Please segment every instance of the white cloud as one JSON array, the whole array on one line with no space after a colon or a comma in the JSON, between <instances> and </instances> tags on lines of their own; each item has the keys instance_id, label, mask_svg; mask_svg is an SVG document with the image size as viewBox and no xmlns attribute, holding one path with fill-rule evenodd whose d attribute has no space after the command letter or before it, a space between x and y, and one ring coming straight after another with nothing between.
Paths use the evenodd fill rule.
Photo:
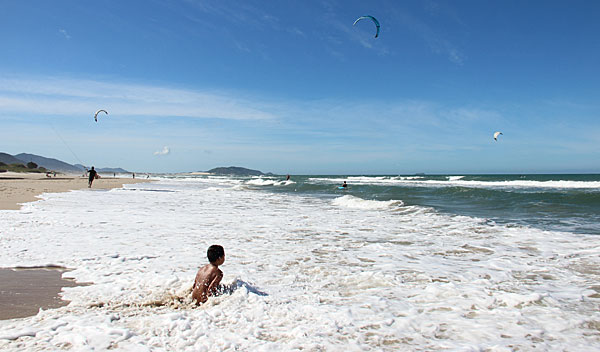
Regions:
<instances>
[{"instance_id":1,"label":"white cloud","mask_svg":"<svg viewBox=\"0 0 600 352\"><path fill-rule=\"evenodd\" d=\"M253 98L246 98L237 93L213 92L148 85L63 78L14 78L12 79L0 79L0 109L6 112L54 115L75 115L80 116L88 114L92 116L97 109L102 108L109 110L112 116L137 116L211 118L242 120L254 120L275 119L275 115L267 110L268 104Z\"/></svg>"},{"instance_id":2,"label":"white cloud","mask_svg":"<svg viewBox=\"0 0 600 352\"><path fill-rule=\"evenodd\" d=\"M168 146L164 146L162 150L154 152L153 154L159 156L168 155L170 152L170 150Z\"/></svg>"},{"instance_id":3,"label":"white cloud","mask_svg":"<svg viewBox=\"0 0 600 352\"><path fill-rule=\"evenodd\" d=\"M71 38L71 37L65 29L59 29L59 32L63 34L66 39L70 40Z\"/></svg>"},{"instance_id":4,"label":"white cloud","mask_svg":"<svg viewBox=\"0 0 600 352\"><path fill-rule=\"evenodd\" d=\"M291 27L293 28L288 28L288 32L299 36L306 37L305 33L298 28L296 27Z\"/></svg>"}]
</instances>

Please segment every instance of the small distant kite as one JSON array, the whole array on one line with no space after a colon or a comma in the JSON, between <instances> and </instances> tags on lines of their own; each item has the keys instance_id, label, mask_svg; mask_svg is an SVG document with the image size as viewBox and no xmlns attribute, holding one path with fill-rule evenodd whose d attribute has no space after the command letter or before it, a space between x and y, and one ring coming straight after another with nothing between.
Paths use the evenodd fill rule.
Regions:
<instances>
[{"instance_id":1,"label":"small distant kite","mask_svg":"<svg viewBox=\"0 0 600 352\"><path fill-rule=\"evenodd\" d=\"M499 135L503 135L503 133L498 131L496 132L495 132L493 136L495 141L497 141L497 139Z\"/></svg>"},{"instance_id":2,"label":"small distant kite","mask_svg":"<svg viewBox=\"0 0 600 352\"><path fill-rule=\"evenodd\" d=\"M366 16L362 16L355 20L354 25L361 20L365 19L369 19L373 21L376 26L376 31L375 38L377 38L379 34L380 28L380 24L378 20L374 17L369 15L364 15Z\"/></svg>"},{"instance_id":3,"label":"small distant kite","mask_svg":"<svg viewBox=\"0 0 600 352\"><path fill-rule=\"evenodd\" d=\"M98 122L97 117L100 112L103 112L108 115L108 112L106 110L100 109L102 110L99 110L95 113L94 118L97 123L97 120Z\"/></svg>"}]
</instances>

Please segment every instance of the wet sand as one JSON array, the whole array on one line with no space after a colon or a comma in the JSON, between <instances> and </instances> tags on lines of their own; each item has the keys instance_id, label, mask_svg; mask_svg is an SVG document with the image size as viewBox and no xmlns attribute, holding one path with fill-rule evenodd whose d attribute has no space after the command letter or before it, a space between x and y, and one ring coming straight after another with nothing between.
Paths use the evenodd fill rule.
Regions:
<instances>
[{"instance_id":1,"label":"wet sand","mask_svg":"<svg viewBox=\"0 0 600 352\"><path fill-rule=\"evenodd\" d=\"M8 172L4 173L0 173L0 210L20 210L22 203L38 200L38 196L44 193L50 193L63 192L88 188L88 181L87 177L76 176L72 175L57 175L57 177L46 177L45 174L33 173L21 173ZM113 178L111 173L111 177L101 177L93 182L92 189L104 189L121 188L125 184L148 182L149 180L142 179L122 178Z\"/></svg>"},{"instance_id":2,"label":"wet sand","mask_svg":"<svg viewBox=\"0 0 600 352\"><path fill-rule=\"evenodd\" d=\"M59 295L63 287L71 287L83 285L67 279L62 279L62 273L68 269L61 267L39 267L35 268L0 268L0 320L19 318L36 315L40 308L45 309L56 308L69 304L61 299Z\"/></svg>"}]
</instances>

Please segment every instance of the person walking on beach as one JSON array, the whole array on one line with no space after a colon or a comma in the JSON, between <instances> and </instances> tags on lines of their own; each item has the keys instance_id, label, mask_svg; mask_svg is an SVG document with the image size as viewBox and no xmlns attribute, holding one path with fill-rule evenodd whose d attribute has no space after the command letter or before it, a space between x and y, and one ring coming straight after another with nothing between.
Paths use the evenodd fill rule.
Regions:
<instances>
[{"instance_id":1,"label":"person walking on beach","mask_svg":"<svg viewBox=\"0 0 600 352\"><path fill-rule=\"evenodd\" d=\"M97 179L97 173L93 165L88 173L88 179L89 183L88 184L88 188L91 188L93 182L96 177Z\"/></svg>"},{"instance_id":2,"label":"person walking on beach","mask_svg":"<svg viewBox=\"0 0 600 352\"><path fill-rule=\"evenodd\" d=\"M209 264L206 265L199 269L196 275L193 287L192 298L196 303L198 305L207 301L209 296L215 296L219 294L221 289L220 282L223 276L223 272L217 267L225 262L225 255L223 247L219 245L213 245L208 248L207 253Z\"/></svg>"}]
</instances>

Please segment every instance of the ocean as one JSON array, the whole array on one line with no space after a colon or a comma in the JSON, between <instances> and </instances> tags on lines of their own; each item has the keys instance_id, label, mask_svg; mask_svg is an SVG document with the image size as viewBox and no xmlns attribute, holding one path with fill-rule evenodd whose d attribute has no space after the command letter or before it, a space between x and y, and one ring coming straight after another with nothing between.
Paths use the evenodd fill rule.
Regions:
<instances>
[{"instance_id":1,"label":"ocean","mask_svg":"<svg viewBox=\"0 0 600 352\"><path fill-rule=\"evenodd\" d=\"M42 200L26 204L21 211L0 211L0 267L61 265L73 269L63 275L93 285L63 288L63 298L72 302L66 307L40 311L35 317L0 321L0 349L13 350L73 349L78 350L172 351L177 350L204 351L423 351L442 350L465 351L600 351L600 175L479 175L331 176L253 177L177 176L163 175L151 183L131 185L108 191L94 189L44 195ZM232 293L213 298L197 309L190 301L190 289L197 269L206 263L206 249L214 243L225 246L224 283L236 289ZM349 188L336 189L345 180Z\"/></svg>"}]
</instances>

